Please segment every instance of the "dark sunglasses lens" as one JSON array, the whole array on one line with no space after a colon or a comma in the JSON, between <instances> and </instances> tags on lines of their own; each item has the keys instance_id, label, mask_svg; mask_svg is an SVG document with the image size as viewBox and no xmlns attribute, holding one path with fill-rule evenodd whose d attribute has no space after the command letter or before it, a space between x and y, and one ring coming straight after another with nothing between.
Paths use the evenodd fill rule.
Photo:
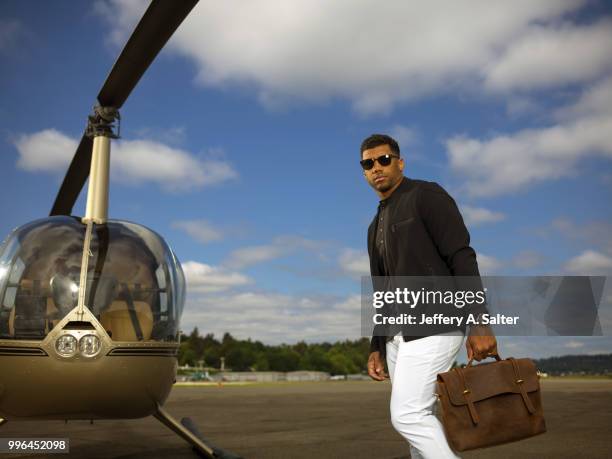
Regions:
<instances>
[{"instance_id":1,"label":"dark sunglasses lens","mask_svg":"<svg viewBox=\"0 0 612 459\"><path fill-rule=\"evenodd\" d=\"M391 164L392 158L390 155L385 155L377 158L378 161L381 166L387 166Z\"/></svg>"},{"instance_id":2,"label":"dark sunglasses lens","mask_svg":"<svg viewBox=\"0 0 612 459\"><path fill-rule=\"evenodd\" d=\"M374 164L374 160L370 159L365 159L367 160L361 160L360 163L363 169L365 170L369 170L373 168Z\"/></svg>"}]
</instances>

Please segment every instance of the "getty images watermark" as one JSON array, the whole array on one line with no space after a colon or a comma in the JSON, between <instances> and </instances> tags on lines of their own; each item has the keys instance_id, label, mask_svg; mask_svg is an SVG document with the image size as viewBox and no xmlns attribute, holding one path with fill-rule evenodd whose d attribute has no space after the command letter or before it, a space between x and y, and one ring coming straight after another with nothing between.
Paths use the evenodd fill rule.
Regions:
<instances>
[{"instance_id":1,"label":"getty images watermark","mask_svg":"<svg viewBox=\"0 0 612 459\"><path fill-rule=\"evenodd\" d=\"M361 323L363 336L393 336L399 333L409 336L428 336L478 325L490 326L497 336L585 336L612 335L612 287L604 276L529 276L515 277L489 276L477 277L459 276L437 277L366 277L362 278Z\"/></svg>"},{"instance_id":2,"label":"getty images watermark","mask_svg":"<svg viewBox=\"0 0 612 459\"><path fill-rule=\"evenodd\" d=\"M465 307L478 306L486 307L486 288L474 291L457 290L453 291L427 290L423 288L415 291L406 287L402 288L396 287L394 291L373 291L372 296L372 304L375 309L390 311L389 305L395 306L397 305L404 306L396 309L404 310L407 308L412 311L419 306L425 306L450 305L461 310ZM520 319L518 315L510 316L499 314L491 315L484 312L473 312L465 314L454 314L446 315L441 312L428 312L427 308L417 308L423 311L417 314L405 312L394 314L379 312L374 313L372 322L376 325L454 325L458 326L481 324L487 325L500 324L507 324L516 325Z\"/></svg>"}]
</instances>

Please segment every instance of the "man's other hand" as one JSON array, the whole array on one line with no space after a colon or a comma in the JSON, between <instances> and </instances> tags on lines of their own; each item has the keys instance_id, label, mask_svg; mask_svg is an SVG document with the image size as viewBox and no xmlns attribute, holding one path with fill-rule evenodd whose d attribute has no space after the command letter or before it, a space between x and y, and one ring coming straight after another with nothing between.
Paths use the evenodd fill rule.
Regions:
<instances>
[{"instance_id":1,"label":"man's other hand","mask_svg":"<svg viewBox=\"0 0 612 459\"><path fill-rule=\"evenodd\" d=\"M498 354L496 339L489 326L476 326L471 328L470 333L466 341L467 356L469 360L473 359L479 361L489 356L493 356Z\"/></svg>"},{"instance_id":2,"label":"man's other hand","mask_svg":"<svg viewBox=\"0 0 612 459\"><path fill-rule=\"evenodd\" d=\"M384 364L379 351L374 352L370 353L367 366L368 368L368 373L371 378L377 381L384 381L388 376L384 369Z\"/></svg>"}]
</instances>

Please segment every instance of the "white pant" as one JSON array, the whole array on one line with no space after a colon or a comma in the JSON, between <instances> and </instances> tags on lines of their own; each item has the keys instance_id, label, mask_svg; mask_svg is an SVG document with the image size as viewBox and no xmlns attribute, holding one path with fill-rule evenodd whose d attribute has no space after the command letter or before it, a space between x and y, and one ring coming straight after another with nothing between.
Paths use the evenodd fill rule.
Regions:
<instances>
[{"instance_id":1,"label":"white pant","mask_svg":"<svg viewBox=\"0 0 612 459\"><path fill-rule=\"evenodd\" d=\"M395 429L409 442L411 459L426 459L459 458L450 448L441 424L432 411L436 401L435 392L437 374L449 370L462 344L464 336L461 331L444 334L426 337L404 343L402 336L396 336L386 344L387 364L392 384L392 390L390 406L391 421Z\"/></svg>"}]
</instances>

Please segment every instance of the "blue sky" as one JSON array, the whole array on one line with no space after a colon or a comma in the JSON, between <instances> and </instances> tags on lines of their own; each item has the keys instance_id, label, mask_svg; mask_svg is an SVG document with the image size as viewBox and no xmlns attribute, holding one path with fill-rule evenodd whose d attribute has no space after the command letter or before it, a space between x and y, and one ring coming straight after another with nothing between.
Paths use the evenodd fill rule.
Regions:
<instances>
[{"instance_id":1,"label":"blue sky","mask_svg":"<svg viewBox=\"0 0 612 459\"><path fill-rule=\"evenodd\" d=\"M604 1L476 2L471 7L455 2L399 2L307 1L283 2L259 0L245 3L201 1L141 81L122 110L122 139L113 145L110 217L140 222L163 235L183 262L190 290L181 328L251 337L269 343L356 338L359 334L359 276L368 273L364 234L377 206L377 197L363 180L358 162L360 140L374 132L388 132L400 141L408 176L438 182L454 196L464 214L483 274L611 274L612 266L612 7ZM4 1L0 5L0 175L2 183L0 234L6 235L16 226L47 215L97 93L120 50L148 3L139 1L57 2ZM506 339L517 354L547 355L612 351L612 339L580 338ZM82 215L84 192L74 211Z\"/></svg>"}]
</instances>

